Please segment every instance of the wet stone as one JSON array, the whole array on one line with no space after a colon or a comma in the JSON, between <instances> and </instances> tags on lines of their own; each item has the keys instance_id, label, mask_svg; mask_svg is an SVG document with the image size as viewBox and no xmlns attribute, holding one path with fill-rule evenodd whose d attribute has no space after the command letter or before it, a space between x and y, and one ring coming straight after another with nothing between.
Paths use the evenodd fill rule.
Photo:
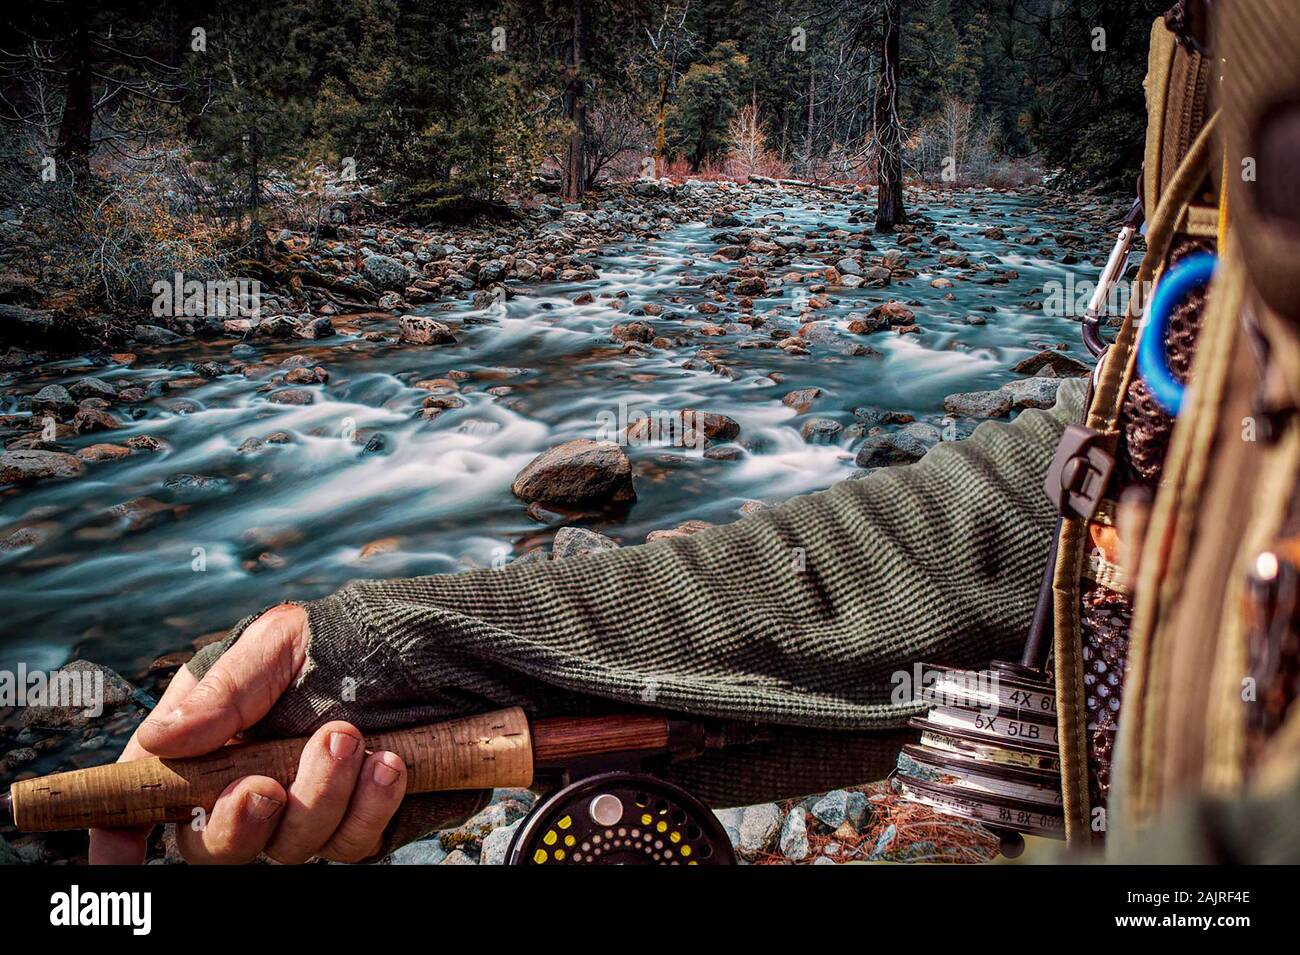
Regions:
<instances>
[{"instance_id":1,"label":"wet stone","mask_svg":"<svg viewBox=\"0 0 1300 955\"><path fill-rule=\"evenodd\" d=\"M782 403L801 414L809 410L817 399L823 394L822 389L816 387L794 390L783 397Z\"/></svg>"},{"instance_id":2,"label":"wet stone","mask_svg":"<svg viewBox=\"0 0 1300 955\"><path fill-rule=\"evenodd\" d=\"M815 444L823 444L833 442L835 438L843 429L843 425L834 419L818 417L805 421L800 430L805 441Z\"/></svg>"},{"instance_id":3,"label":"wet stone","mask_svg":"<svg viewBox=\"0 0 1300 955\"><path fill-rule=\"evenodd\" d=\"M48 688L50 705L29 705L23 708L21 719L23 726L54 729L79 729L92 725L103 716L132 699L136 690L112 669L84 660L77 660L62 666Z\"/></svg>"},{"instance_id":4,"label":"wet stone","mask_svg":"<svg viewBox=\"0 0 1300 955\"><path fill-rule=\"evenodd\" d=\"M59 417L71 414L76 410L77 406L72 396L67 389L59 385L48 385L36 393L31 400L31 409L33 416L47 414Z\"/></svg>"},{"instance_id":5,"label":"wet stone","mask_svg":"<svg viewBox=\"0 0 1300 955\"><path fill-rule=\"evenodd\" d=\"M552 448L538 456L519 472L512 485L512 492L523 501L559 504L575 504L630 501L635 499L630 463L622 448L612 442L578 439Z\"/></svg>"},{"instance_id":6,"label":"wet stone","mask_svg":"<svg viewBox=\"0 0 1300 955\"><path fill-rule=\"evenodd\" d=\"M36 481L65 479L77 476L83 469L82 462L73 455L49 450L17 450L0 453L0 485L23 483Z\"/></svg>"},{"instance_id":7,"label":"wet stone","mask_svg":"<svg viewBox=\"0 0 1300 955\"><path fill-rule=\"evenodd\" d=\"M617 541L589 529L576 527L563 527L558 530L553 541L551 555L552 559L559 560L594 552L617 549L620 545Z\"/></svg>"},{"instance_id":8,"label":"wet stone","mask_svg":"<svg viewBox=\"0 0 1300 955\"><path fill-rule=\"evenodd\" d=\"M1007 392L1000 390L991 390L948 395L944 400L944 410L951 414L977 418L994 418L1006 415L1012 409L1012 398Z\"/></svg>"}]
</instances>

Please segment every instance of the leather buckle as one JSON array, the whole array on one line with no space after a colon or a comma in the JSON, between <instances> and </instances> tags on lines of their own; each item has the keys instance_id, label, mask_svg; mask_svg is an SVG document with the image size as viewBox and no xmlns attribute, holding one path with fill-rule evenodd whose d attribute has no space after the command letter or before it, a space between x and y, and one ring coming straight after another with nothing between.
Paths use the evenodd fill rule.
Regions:
<instances>
[{"instance_id":1,"label":"leather buckle","mask_svg":"<svg viewBox=\"0 0 1300 955\"><path fill-rule=\"evenodd\" d=\"M1090 521L1096 513L1106 492L1115 462L1115 457L1110 447L1110 438L1098 431L1079 425L1067 425L1045 477L1044 488L1047 495L1061 514L1068 518Z\"/></svg>"}]
</instances>

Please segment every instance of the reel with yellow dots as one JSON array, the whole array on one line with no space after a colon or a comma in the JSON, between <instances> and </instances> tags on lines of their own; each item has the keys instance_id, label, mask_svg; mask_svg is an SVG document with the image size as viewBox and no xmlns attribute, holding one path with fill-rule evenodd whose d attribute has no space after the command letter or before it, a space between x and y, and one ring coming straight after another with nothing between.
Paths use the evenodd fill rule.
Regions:
<instances>
[{"instance_id":1,"label":"reel with yellow dots","mask_svg":"<svg viewBox=\"0 0 1300 955\"><path fill-rule=\"evenodd\" d=\"M737 864L731 842L716 816L697 799L680 787L643 773L611 772L588 777L565 787L540 802L518 828L507 851L506 862L511 865L732 865Z\"/></svg>"}]
</instances>

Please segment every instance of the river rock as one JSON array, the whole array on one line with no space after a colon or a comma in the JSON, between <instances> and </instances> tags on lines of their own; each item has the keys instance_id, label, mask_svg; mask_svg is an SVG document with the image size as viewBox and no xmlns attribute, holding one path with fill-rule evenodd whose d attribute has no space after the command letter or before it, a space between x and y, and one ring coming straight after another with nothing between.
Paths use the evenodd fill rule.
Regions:
<instances>
[{"instance_id":1,"label":"river rock","mask_svg":"<svg viewBox=\"0 0 1300 955\"><path fill-rule=\"evenodd\" d=\"M268 401L276 404L302 406L311 404L315 401L313 392L305 389L294 388L287 388L276 391L267 397Z\"/></svg>"},{"instance_id":2,"label":"river rock","mask_svg":"<svg viewBox=\"0 0 1300 955\"><path fill-rule=\"evenodd\" d=\"M88 377L77 380L67 389L73 398L80 399L91 397L103 398L110 401L116 399L116 391L113 386L97 378Z\"/></svg>"},{"instance_id":3,"label":"river rock","mask_svg":"<svg viewBox=\"0 0 1300 955\"><path fill-rule=\"evenodd\" d=\"M93 463L114 460L128 456L133 452L129 447L107 443L99 443L80 449L76 452L76 456L84 461Z\"/></svg>"},{"instance_id":4,"label":"river rock","mask_svg":"<svg viewBox=\"0 0 1300 955\"><path fill-rule=\"evenodd\" d=\"M792 391L783 397L782 403L801 414L809 410L814 402L822 395L822 389L814 387Z\"/></svg>"},{"instance_id":5,"label":"river rock","mask_svg":"<svg viewBox=\"0 0 1300 955\"><path fill-rule=\"evenodd\" d=\"M891 326L909 326L915 324L915 314L910 308L901 302L895 300L891 300L874 307L868 313L867 318L885 322Z\"/></svg>"},{"instance_id":6,"label":"river rock","mask_svg":"<svg viewBox=\"0 0 1300 955\"><path fill-rule=\"evenodd\" d=\"M620 546L617 541L589 529L576 527L562 527L557 531L552 546L551 558L558 560L593 552L616 549Z\"/></svg>"},{"instance_id":7,"label":"river rock","mask_svg":"<svg viewBox=\"0 0 1300 955\"><path fill-rule=\"evenodd\" d=\"M746 807L741 814L737 847L744 854L755 854L768 850L773 844L781 830L782 814L778 806L772 803L765 803Z\"/></svg>"},{"instance_id":8,"label":"river rock","mask_svg":"<svg viewBox=\"0 0 1300 955\"><path fill-rule=\"evenodd\" d=\"M362 272L367 281L377 289L382 291L395 290L400 291L406 287L409 277L407 267L401 262L388 256L377 254L366 256L362 264Z\"/></svg>"},{"instance_id":9,"label":"river rock","mask_svg":"<svg viewBox=\"0 0 1300 955\"><path fill-rule=\"evenodd\" d=\"M423 316L406 315L399 318L399 336L401 341L412 344L433 345L441 345L456 344L456 339L449 328L444 324Z\"/></svg>"},{"instance_id":10,"label":"river rock","mask_svg":"<svg viewBox=\"0 0 1300 955\"><path fill-rule=\"evenodd\" d=\"M1012 408L1012 398L1008 393L999 389L995 390L961 393L950 395L944 398L944 410L951 414L977 418L991 418L1005 416Z\"/></svg>"},{"instance_id":11,"label":"river rock","mask_svg":"<svg viewBox=\"0 0 1300 955\"><path fill-rule=\"evenodd\" d=\"M20 527L0 540L0 554L10 553L42 546L50 537L49 529L39 526Z\"/></svg>"},{"instance_id":12,"label":"river rock","mask_svg":"<svg viewBox=\"0 0 1300 955\"><path fill-rule=\"evenodd\" d=\"M456 849L447 855L439 864L442 865L467 865L472 866L478 864L476 860L467 853L460 849Z\"/></svg>"},{"instance_id":13,"label":"river rock","mask_svg":"<svg viewBox=\"0 0 1300 955\"><path fill-rule=\"evenodd\" d=\"M147 324L140 324L133 327L131 335L133 341L145 344L156 345L166 345L178 343L183 340L181 335L159 326Z\"/></svg>"},{"instance_id":14,"label":"river rock","mask_svg":"<svg viewBox=\"0 0 1300 955\"><path fill-rule=\"evenodd\" d=\"M914 422L897 431L878 434L868 436L858 450L855 461L859 467L868 468L911 463L918 460L942 438L937 428L920 422Z\"/></svg>"},{"instance_id":15,"label":"river rock","mask_svg":"<svg viewBox=\"0 0 1300 955\"><path fill-rule=\"evenodd\" d=\"M842 424L834 419L819 417L806 420L800 429L802 437L809 443L818 444L830 443L843 429Z\"/></svg>"},{"instance_id":16,"label":"river rock","mask_svg":"<svg viewBox=\"0 0 1300 955\"><path fill-rule=\"evenodd\" d=\"M845 822L847 815L849 793L845 790L834 790L827 793L812 806L811 811L821 824L834 831Z\"/></svg>"},{"instance_id":17,"label":"river rock","mask_svg":"<svg viewBox=\"0 0 1300 955\"><path fill-rule=\"evenodd\" d=\"M623 449L613 442L578 439L552 448L538 456L519 473L512 485L512 492L523 501L561 504L582 504L631 501L636 499L629 461Z\"/></svg>"},{"instance_id":18,"label":"river rock","mask_svg":"<svg viewBox=\"0 0 1300 955\"><path fill-rule=\"evenodd\" d=\"M73 420L73 426L78 433L85 434L117 429L121 426L119 421L111 414L99 409L87 408L77 412Z\"/></svg>"},{"instance_id":19,"label":"river rock","mask_svg":"<svg viewBox=\"0 0 1300 955\"><path fill-rule=\"evenodd\" d=\"M62 386L52 384L44 387L31 398L31 409L33 416L48 414L57 417L69 415L75 412L77 404L68 390Z\"/></svg>"},{"instance_id":20,"label":"river rock","mask_svg":"<svg viewBox=\"0 0 1300 955\"><path fill-rule=\"evenodd\" d=\"M651 326L643 322L632 322L624 324L617 324L613 326L611 336L614 340L622 342L631 342L650 343L655 337L655 332Z\"/></svg>"},{"instance_id":21,"label":"river rock","mask_svg":"<svg viewBox=\"0 0 1300 955\"><path fill-rule=\"evenodd\" d=\"M33 481L71 478L81 473L83 465L74 455L46 450L17 450L0 453L0 485L21 483Z\"/></svg>"},{"instance_id":22,"label":"river rock","mask_svg":"<svg viewBox=\"0 0 1300 955\"><path fill-rule=\"evenodd\" d=\"M506 855L510 842L522 821L517 821L509 825L496 829L484 837L480 857L480 865L503 865L506 860Z\"/></svg>"},{"instance_id":23,"label":"river rock","mask_svg":"<svg viewBox=\"0 0 1300 955\"><path fill-rule=\"evenodd\" d=\"M701 531L708 529L714 525L702 520L689 520L669 529L662 529L651 531L646 538L646 543L652 543L659 540L670 539L690 536Z\"/></svg>"},{"instance_id":24,"label":"river rock","mask_svg":"<svg viewBox=\"0 0 1300 955\"><path fill-rule=\"evenodd\" d=\"M335 332L332 320L328 317L323 315L312 318L298 326L296 333L301 338L313 340L332 336Z\"/></svg>"},{"instance_id":25,"label":"river rock","mask_svg":"<svg viewBox=\"0 0 1300 955\"><path fill-rule=\"evenodd\" d=\"M790 861L800 861L806 858L811 851L808 836L805 810L800 806L796 805L788 814L780 834L779 843L779 848L783 856Z\"/></svg>"},{"instance_id":26,"label":"river rock","mask_svg":"<svg viewBox=\"0 0 1300 955\"><path fill-rule=\"evenodd\" d=\"M163 441L151 435L141 434L127 439L125 443L128 447L137 450L141 450L154 452L168 450L169 446Z\"/></svg>"},{"instance_id":27,"label":"river rock","mask_svg":"<svg viewBox=\"0 0 1300 955\"><path fill-rule=\"evenodd\" d=\"M683 409L683 421L687 427L701 432L711 441L726 442L735 440L740 435L741 427L738 422L726 415L692 409Z\"/></svg>"},{"instance_id":28,"label":"river rock","mask_svg":"<svg viewBox=\"0 0 1300 955\"><path fill-rule=\"evenodd\" d=\"M1048 409L1055 404L1057 393L1063 379L1053 377L1035 376L1029 378L1013 380L1002 385L1001 390L1010 396L1013 409L1018 410L1029 408Z\"/></svg>"},{"instance_id":29,"label":"river rock","mask_svg":"<svg viewBox=\"0 0 1300 955\"><path fill-rule=\"evenodd\" d=\"M436 865L441 863L447 858L448 854L442 847L439 838L433 838L410 843L395 850L390 857L390 864L397 865Z\"/></svg>"},{"instance_id":30,"label":"river rock","mask_svg":"<svg viewBox=\"0 0 1300 955\"><path fill-rule=\"evenodd\" d=\"M1058 376L1083 376L1091 373L1091 369L1088 365L1061 352L1053 349L1045 349L1019 362L1013 369L1015 372L1026 375L1041 375L1045 369Z\"/></svg>"},{"instance_id":31,"label":"river rock","mask_svg":"<svg viewBox=\"0 0 1300 955\"><path fill-rule=\"evenodd\" d=\"M46 704L25 706L22 712L23 726L55 729L77 729L87 727L102 716L129 701L135 693L134 688L112 669L85 660L75 660L59 669L47 688Z\"/></svg>"}]
</instances>

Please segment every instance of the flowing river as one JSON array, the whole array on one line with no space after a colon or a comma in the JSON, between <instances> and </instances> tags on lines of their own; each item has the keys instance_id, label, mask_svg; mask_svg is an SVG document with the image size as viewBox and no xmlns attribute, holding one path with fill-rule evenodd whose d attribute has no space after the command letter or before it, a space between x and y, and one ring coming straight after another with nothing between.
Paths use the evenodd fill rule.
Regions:
<instances>
[{"instance_id":1,"label":"flowing river","mask_svg":"<svg viewBox=\"0 0 1300 955\"><path fill-rule=\"evenodd\" d=\"M640 543L649 531L696 519L722 524L735 519L746 500L775 501L826 487L855 473L853 450L863 433L855 408L901 411L938 425L946 394L994 388L1013 378L1012 365L1042 349L1068 343L1068 354L1085 359L1074 322L1024 307L1043 300L1043 284L1067 278L1058 244L985 239L988 227L1088 235L1074 280L1093 279L1106 251L1103 232L1042 197L960 192L950 205L926 207L925 214L974 261L1017 274L1002 285L957 280L949 290L930 287L932 277L954 274L933 253L912 258L918 277L885 289L836 290L818 317L842 329L846 315L892 298L912 303L921 334L844 335L880 353L858 356L814 345L811 355L792 355L775 348L738 347L743 340L770 336L770 329L703 339L638 357L610 340L610 328L647 303L664 307L654 329L668 338L729 315L699 316L691 306L707 297L699 283L735 263L711 260L718 230L703 222L680 226L651 242L611 244L590 260L601 276L591 282L524 286L506 303L476 312L468 302L415 309L453 326L458 344L437 348L366 339L364 332L395 332L397 319L336 320L340 334L315 342L241 343L234 339L137 348L133 365L77 358L4 373L0 412L16 413L18 395L88 376L146 387L150 396L116 431L72 438L66 449L151 434L167 448L88 466L79 478L0 492L0 538L23 526L40 529L43 544L0 555L3 615L0 668L49 669L77 655L132 675L156 658L282 599L318 597L355 578L443 573L510 560L552 534L509 490L514 476L539 452L569 439L607 437L601 422L686 407L729 415L740 423L744 454L734 460L709 459L698 450L628 446L638 498L628 510L580 520L625 544ZM303 355L330 373L307 406L272 403L262 381L236 373L196 380L194 363ZM775 233L854 232L839 245L852 250L860 232L882 252L896 244L848 221L851 206L831 200L805 205L792 197L787 206L754 210L741 218ZM429 392L412 384L455 372L463 405L426 422L418 412ZM796 332L807 285L787 284L781 297L756 299L755 312L780 311L779 324ZM832 418L845 428L816 444L800 433L808 417ZM804 416L781 401L791 390L812 387L824 392ZM701 348L720 351L729 376L689 360ZM824 269L823 253L793 256L792 270ZM621 311L611 310L609 295L626 296Z\"/></svg>"}]
</instances>

